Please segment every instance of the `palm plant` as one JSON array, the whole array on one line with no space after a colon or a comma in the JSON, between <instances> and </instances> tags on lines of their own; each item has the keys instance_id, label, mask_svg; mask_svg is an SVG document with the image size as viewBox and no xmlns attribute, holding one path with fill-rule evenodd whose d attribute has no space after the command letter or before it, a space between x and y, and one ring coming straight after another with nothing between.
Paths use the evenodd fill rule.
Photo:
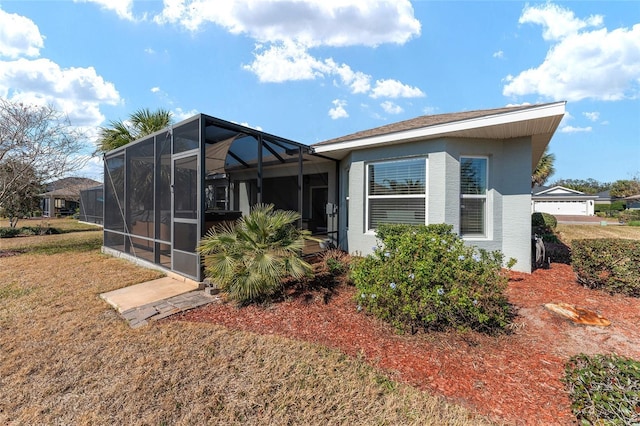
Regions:
<instances>
[{"instance_id":1,"label":"palm plant","mask_svg":"<svg viewBox=\"0 0 640 426\"><path fill-rule=\"evenodd\" d=\"M109 122L109 127L102 127L99 132L97 152L107 152L150 134L163 129L171 125L172 119L172 112L161 108L155 111L144 108L136 111L130 115L128 120L124 121L118 120Z\"/></svg>"},{"instance_id":2,"label":"palm plant","mask_svg":"<svg viewBox=\"0 0 640 426\"><path fill-rule=\"evenodd\" d=\"M548 152L548 146L547 146L534 171L532 175L532 188L537 185L538 186L542 186L555 171L554 164L555 159L555 155Z\"/></svg>"},{"instance_id":3,"label":"palm plant","mask_svg":"<svg viewBox=\"0 0 640 426\"><path fill-rule=\"evenodd\" d=\"M283 279L287 277L300 278L311 272L311 266L299 257L306 238L310 236L310 232L297 229L294 224L301 216L295 211L274 210L274 205L258 204L252 208L251 212L234 223L225 223L212 228L200 242L198 252L204 257L205 275L217 283L230 298L240 303L245 303L265 298L273 295L283 288Z\"/></svg>"}]
</instances>

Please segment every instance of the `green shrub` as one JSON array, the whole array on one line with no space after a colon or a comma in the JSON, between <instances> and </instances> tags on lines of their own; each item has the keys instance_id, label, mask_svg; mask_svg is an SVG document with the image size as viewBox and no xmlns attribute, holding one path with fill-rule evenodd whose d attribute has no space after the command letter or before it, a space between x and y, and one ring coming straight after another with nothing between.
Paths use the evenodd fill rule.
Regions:
<instances>
[{"instance_id":1,"label":"green shrub","mask_svg":"<svg viewBox=\"0 0 640 426\"><path fill-rule=\"evenodd\" d=\"M350 263L350 258L349 254L341 250L337 249L332 249L324 252L321 257L321 262L322 268L334 277L339 277L344 276L348 272Z\"/></svg>"},{"instance_id":2,"label":"green shrub","mask_svg":"<svg viewBox=\"0 0 640 426\"><path fill-rule=\"evenodd\" d=\"M313 271L301 279L295 280L291 283L301 292L310 291L321 291L324 295L326 303L336 287L342 284L350 284L349 271L350 273L351 256L346 252L339 249L331 249L321 253L312 264Z\"/></svg>"},{"instance_id":3,"label":"green shrub","mask_svg":"<svg viewBox=\"0 0 640 426\"><path fill-rule=\"evenodd\" d=\"M58 229L49 227L37 226L25 226L19 229L21 230L20 235L36 235L55 234L59 234L60 232Z\"/></svg>"},{"instance_id":4,"label":"green shrub","mask_svg":"<svg viewBox=\"0 0 640 426\"><path fill-rule=\"evenodd\" d=\"M626 210L621 212L620 212L618 216L620 220L625 221L623 222L628 222L640 220L640 210Z\"/></svg>"},{"instance_id":5,"label":"green shrub","mask_svg":"<svg viewBox=\"0 0 640 426\"><path fill-rule=\"evenodd\" d=\"M557 220L555 216L547 213L536 212L532 214L532 227L542 229L546 229L552 232L557 226Z\"/></svg>"},{"instance_id":6,"label":"green shrub","mask_svg":"<svg viewBox=\"0 0 640 426\"><path fill-rule=\"evenodd\" d=\"M640 241L617 239L586 239L584 240L573 240L572 245L572 265L577 277L577 281L588 288L604 290L612 294L618 293L629 296L640 297L640 248Z\"/></svg>"},{"instance_id":7,"label":"green shrub","mask_svg":"<svg viewBox=\"0 0 640 426\"><path fill-rule=\"evenodd\" d=\"M589 356L581 354L571 358L565 366L565 375L562 379L568 389L570 395L572 411L581 425L635 425L640 424L640 362L615 355L601 355Z\"/></svg>"},{"instance_id":8,"label":"green shrub","mask_svg":"<svg viewBox=\"0 0 640 426\"><path fill-rule=\"evenodd\" d=\"M613 201L610 206L611 206L610 209L612 211L623 211L626 207L626 205L624 201Z\"/></svg>"},{"instance_id":9,"label":"green shrub","mask_svg":"<svg viewBox=\"0 0 640 426\"><path fill-rule=\"evenodd\" d=\"M610 203L612 204L595 204L594 207L594 211L597 212L613 213L621 211L625 209L625 205L623 201L614 201Z\"/></svg>"},{"instance_id":10,"label":"green shrub","mask_svg":"<svg viewBox=\"0 0 640 426\"><path fill-rule=\"evenodd\" d=\"M500 252L489 252L468 246L454 233L449 225L410 226L404 225L381 225L376 233L381 244L374 248L374 253L352 264L352 279L356 285L358 309L362 309L391 324L399 331L425 329L470 329L491 333L504 329L513 318L513 312L504 293L509 279L502 269L503 257Z\"/></svg>"},{"instance_id":11,"label":"green shrub","mask_svg":"<svg viewBox=\"0 0 640 426\"><path fill-rule=\"evenodd\" d=\"M631 226L640 226L640 220L636 220L638 221L632 221L628 222L628 225Z\"/></svg>"},{"instance_id":12,"label":"green shrub","mask_svg":"<svg viewBox=\"0 0 640 426\"><path fill-rule=\"evenodd\" d=\"M260 301L273 295L283 288L283 280L289 277L299 278L311 272L311 266L299 257L309 231L298 230L294 225L299 218L299 214L292 211L274 210L274 205L259 204L253 207L249 215L243 217L233 224L227 223L212 228L201 241L197 251L204 256L205 274L215 282L232 299L242 304L254 301Z\"/></svg>"},{"instance_id":13,"label":"green shrub","mask_svg":"<svg viewBox=\"0 0 640 426\"><path fill-rule=\"evenodd\" d=\"M19 228L5 227L0 227L0 238L10 238L18 236L20 234L20 230Z\"/></svg>"}]
</instances>

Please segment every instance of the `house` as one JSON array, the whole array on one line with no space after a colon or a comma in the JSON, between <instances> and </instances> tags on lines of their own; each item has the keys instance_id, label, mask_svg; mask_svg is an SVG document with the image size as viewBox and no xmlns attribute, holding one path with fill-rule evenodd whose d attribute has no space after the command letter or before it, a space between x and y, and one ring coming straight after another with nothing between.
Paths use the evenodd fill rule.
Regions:
<instances>
[{"instance_id":1,"label":"house","mask_svg":"<svg viewBox=\"0 0 640 426\"><path fill-rule=\"evenodd\" d=\"M339 206L341 228L339 245L353 253L369 254L376 244L375 231L377 224L386 222L405 223L448 223L468 243L489 250L500 250L508 257L517 259L516 270L529 272L531 264L530 203L531 175L565 113L565 102L548 104L533 105L425 116L353 134L313 145L314 152L340 161L339 167L341 187Z\"/></svg>"},{"instance_id":2,"label":"house","mask_svg":"<svg viewBox=\"0 0 640 426\"><path fill-rule=\"evenodd\" d=\"M597 198L596 197L595 204L596 206L601 205L611 206L613 202L614 202L620 199L611 195L611 191L610 190L606 190L600 192L596 194Z\"/></svg>"},{"instance_id":3,"label":"house","mask_svg":"<svg viewBox=\"0 0 640 426\"><path fill-rule=\"evenodd\" d=\"M632 196L630 196L623 199L626 201L626 208L630 210L640 210L640 194Z\"/></svg>"},{"instance_id":4,"label":"house","mask_svg":"<svg viewBox=\"0 0 640 426\"><path fill-rule=\"evenodd\" d=\"M301 212L300 226L350 252L367 255L376 244L375 228L382 223L430 224L447 222L470 244L489 250L499 250L517 260L514 270L531 271L531 174L565 113L565 102L424 116L364 131L309 146L213 117L201 114L108 153L105 157L104 218L104 252L174 271L195 280L202 280L202 266L196 248L200 239L213 224L235 219L247 213L255 203L273 203L276 207Z\"/></svg>"},{"instance_id":5,"label":"house","mask_svg":"<svg viewBox=\"0 0 640 426\"><path fill-rule=\"evenodd\" d=\"M531 202L532 208L532 212L548 213L556 216L562 215L594 216L594 207L595 203L599 195L591 195L575 190L559 186L553 187L535 187L532 192Z\"/></svg>"},{"instance_id":6,"label":"house","mask_svg":"<svg viewBox=\"0 0 640 426\"><path fill-rule=\"evenodd\" d=\"M79 177L66 177L50 183L46 185L46 192L38 196L42 199L40 205L44 217L56 217L73 215L80 206L80 191L93 187L101 183L91 179Z\"/></svg>"}]
</instances>

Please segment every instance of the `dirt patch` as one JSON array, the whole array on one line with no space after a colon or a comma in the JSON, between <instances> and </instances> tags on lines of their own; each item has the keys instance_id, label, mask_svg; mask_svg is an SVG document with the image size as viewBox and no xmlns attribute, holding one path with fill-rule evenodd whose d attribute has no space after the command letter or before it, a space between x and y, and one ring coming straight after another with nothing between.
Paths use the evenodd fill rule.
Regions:
<instances>
[{"instance_id":1,"label":"dirt patch","mask_svg":"<svg viewBox=\"0 0 640 426\"><path fill-rule=\"evenodd\" d=\"M640 359L640 299L612 296L582 287L576 283L570 265L554 264L551 269L535 271L532 275L513 273L508 290L509 300L519 311L511 334L493 338L475 333L434 333L410 335L398 335L387 325L356 310L353 287L341 286L328 301L323 297L299 297L265 307L251 306L239 309L229 304L212 305L183 314L173 320L217 323L233 329L285 336L337 348L352 356L363 357L370 363L385 370L393 379L439 394L497 420L520 424L572 424L576 421L571 413L568 395L560 379L564 372L564 364L570 356L580 353L614 353ZM546 310L544 303L566 302L597 312L611 321L611 327L600 327L577 325Z\"/></svg>"}]
</instances>

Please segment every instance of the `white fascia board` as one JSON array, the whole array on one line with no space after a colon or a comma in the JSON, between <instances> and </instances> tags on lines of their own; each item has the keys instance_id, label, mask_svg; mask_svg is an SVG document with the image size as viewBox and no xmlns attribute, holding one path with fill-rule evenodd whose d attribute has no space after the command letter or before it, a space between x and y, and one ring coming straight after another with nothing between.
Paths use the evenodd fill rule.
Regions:
<instances>
[{"instance_id":1,"label":"white fascia board","mask_svg":"<svg viewBox=\"0 0 640 426\"><path fill-rule=\"evenodd\" d=\"M446 135L457 132L530 120L564 115L566 101L522 110L501 113L489 116L480 117L403 131L365 138L324 145L313 146L314 153L327 153L336 150L343 150L360 149L385 143L422 138L432 138Z\"/></svg>"},{"instance_id":2,"label":"white fascia board","mask_svg":"<svg viewBox=\"0 0 640 426\"><path fill-rule=\"evenodd\" d=\"M594 200L598 198L597 196L589 195L572 195L574 196L568 195L564 196L558 195L555 196L551 195L532 195L532 200L537 201L579 201Z\"/></svg>"},{"instance_id":3,"label":"white fascia board","mask_svg":"<svg viewBox=\"0 0 640 426\"><path fill-rule=\"evenodd\" d=\"M568 188L558 185L539 192L534 195L547 195L554 196L552 195L555 191L556 192L558 197L559 196L563 195L572 196L572 194L579 195L589 195L582 192ZM562 192L558 192L559 189Z\"/></svg>"}]
</instances>

